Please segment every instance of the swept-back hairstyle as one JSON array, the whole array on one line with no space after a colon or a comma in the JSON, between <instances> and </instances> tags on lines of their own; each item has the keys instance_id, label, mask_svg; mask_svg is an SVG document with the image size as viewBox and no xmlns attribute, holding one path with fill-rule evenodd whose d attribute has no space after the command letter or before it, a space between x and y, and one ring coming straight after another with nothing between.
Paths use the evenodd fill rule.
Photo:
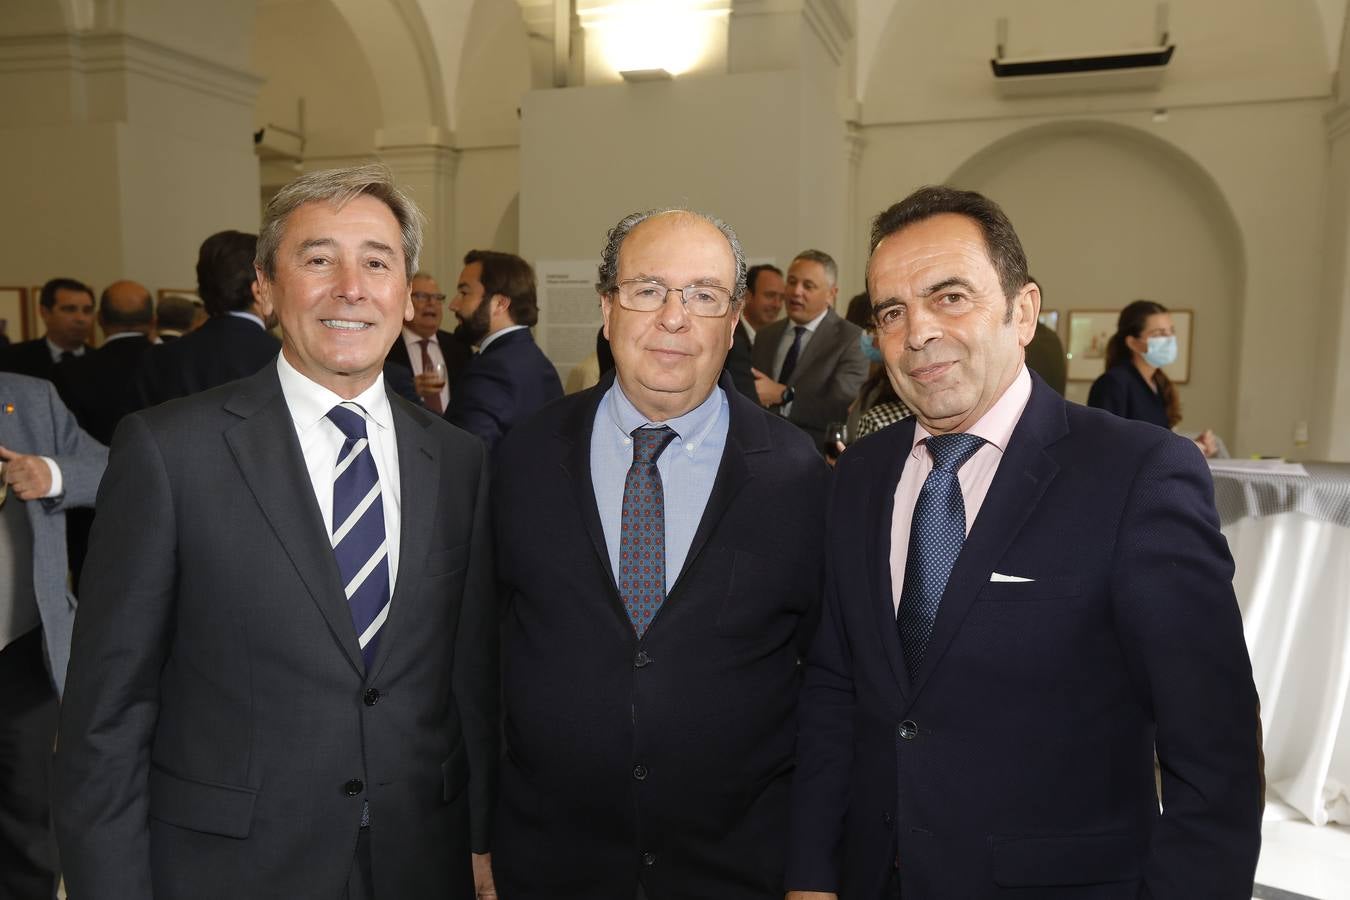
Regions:
<instances>
[{"instance_id":1,"label":"swept-back hairstyle","mask_svg":"<svg viewBox=\"0 0 1350 900\"><path fill-rule=\"evenodd\" d=\"M617 289L618 256L622 245L632 231L644 221L662 215L676 213L702 219L717 228L728 241L735 260L735 270L734 283L731 287L733 303L739 303L743 298L746 285L746 267L745 256L739 240L731 226L714 216L694 210L678 207L667 207L628 214L609 230L598 273L597 292L602 295L608 295Z\"/></svg>"},{"instance_id":2,"label":"swept-back hairstyle","mask_svg":"<svg viewBox=\"0 0 1350 900\"><path fill-rule=\"evenodd\" d=\"M483 287L485 299L499 294L509 299L509 314L513 323L518 325L533 326L538 322L538 309L534 270L524 259L513 254L486 250L470 250L464 258L464 265L481 264L482 272L479 279Z\"/></svg>"}]
</instances>

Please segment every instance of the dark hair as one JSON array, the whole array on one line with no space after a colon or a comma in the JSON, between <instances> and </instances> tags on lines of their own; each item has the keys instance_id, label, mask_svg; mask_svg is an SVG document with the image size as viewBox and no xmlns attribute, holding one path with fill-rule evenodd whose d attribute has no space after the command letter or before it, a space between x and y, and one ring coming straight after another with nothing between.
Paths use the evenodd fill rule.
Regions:
<instances>
[{"instance_id":1,"label":"dark hair","mask_svg":"<svg viewBox=\"0 0 1350 900\"><path fill-rule=\"evenodd\" d=\"M866 291L851 297L846 310L845 319L868 332L874 328L875 322L869 295Z\"/></svg>"},{"instance_id":2,"label":"dark hair","mask_svg":"<svg viewBox=\"0 0 1350 900\"><path fill-rule=\"evenodd\" d=\"M1133 364L1133 352L1126 343L1127 337L1140 338L1149 317L1156 314L1167 313L1168 309L1160 303L1142 299L1133 301L1121 310L1116 331L1108 341L1105 353L1106 369L1123 364ZM1152 377L1159 395L1164 401L1169 425L1174 426L1182 419L1179 394L1175 386L1161 369L1156 369Z\"/></svg>"},{"instance_id":3,"label":"dark hair","mask_svg":"<svg viewBox=\"0 0 1350 900\"><path fill-rule=\"evenodd\" d=\"M1028 266L1024 250L1011 222L998 204L977 192L960 190L943 185L928 185L920 188L879 214L873 222L869 247L869 257L882 240L912 224L943 214L956 214L971 219L981 230L989 257L998 277L1007 302L1007 321L1011 321L1014 298L1029 281Z\"/></svg>"},{"instance_id":4,"label":"dark hair","mask_svg":"<svg viewBox=\"0 0 1350 900\"><path fill-rule=\"evenodd\" d=\"M158 303L156 311L159 327L163 329L188 330L196 316L196 311L203 304L190 298L175 294L165 295Z\"/></svg>"},{"instance_id":5,"label":"dark hair","mask_svg":"<svg viewBox=\"0 0 1350 900\"><path fill-rule=\"evenodd\" d=\"M733 304L742 301L746 287L746 266L744 253L738 237L730 225L712 215L680 207L667 207L632 213L624 217L608 231L600 265L598 269L597 293L603 296L610 295L617 289L618 259L622 244L636 227L649 219L668 214L680 214L704 220L718 229L727 241L733 255L735 272L734 284L730 286Z\"/></svg>"},{"instance_id":6,"label":"dark hair","mask_svg":"<svg viewBox=\"0 0 1350 900\"><path fill-rule=\"evenodd\" d=\"M143 293L137 306L120 309L110 302L109 286L102 291L99 302L98 319L101 324L112 326L130 326L149 325L155 321L155 308L150 294L142 288Z\"/></svg>"},{"instance_id":7,"label":"dark hair","mask_svg":"<svg viewBox=\"0 0 1350 900\"><path fill-rule=\"evenodd\" d=\"M481 264L482 270L479 280L483 286L485 302L495 295L506 296L509 301L509 312L512 322L518 325L534 326L538 319L538 310L534 272L531 266L521 257L508 253L485 250L470 250L464 258L464 265Z\"/></svg>"},{"instance_id":8,"label":"dark hair","mask_svg":"<svg viewBox=\"0 0 1350 900\"><path fill-rule=\"evenodd\" d=\"M771 271L777 274L781 278L783 274L779 268L771 264L759 264L749 268L746 273L745 280L747 293L755 294L758 276L764 271Z\"/></svg>"},{"instance_id":9,"label":"dark hair","mask_svg":"<svg viewBox=\"0 0 1350 900\"><path fill-rule=\"evenodd\" d=\"M39 300L41 306L49 310L54 307L57 290L63 290L87 294L92 302L95 295L89 286L75 279L62 277L58 277L49 280L43 285L40 291Z\"/></svg>"},{"instance_id":10,"label":"dark hair","mask_svg":"<svg viewBox=\"0 0 1350 900\"><path fill-rule=\"evenodd\" d=\"M255 302L251 287L256 278L254 264L258 240L256 235L230 230L211 235L201 244L196 269L199 294L209 315L213 317L224 315L232 311L245 311Z\"/></svg>"}]
</instances>

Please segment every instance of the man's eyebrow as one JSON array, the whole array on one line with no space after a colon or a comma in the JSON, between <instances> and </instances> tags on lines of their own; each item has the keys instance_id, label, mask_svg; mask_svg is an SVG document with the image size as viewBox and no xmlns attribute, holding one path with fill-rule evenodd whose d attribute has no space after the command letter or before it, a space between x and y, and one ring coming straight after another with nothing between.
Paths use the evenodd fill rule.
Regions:
<instances>
[{"instance_id":1,"label":"man's eyebrow","mask_svg":"<svg viewBox=\"0 0 1350 900\"><path fill-rule=\"evenodd\" d=\"M872 305L871 309L874 314L892 306L899 305L900 302L898 298L892 297L885 298Z\"/></svg>"},{"instance_id":2,"label":"man's eyebrow","mask_svg":"<svg viewBox=\"0 0 1350 900\"><path fill-rule=\"evenodd\" d=\"M392 255L394 251L392 247L383 242L369 239L362 242L362 249L371 250Z\"/></svg>"},{"instance_id":3,"label":"man's eyebrow","mask_svg":"<svg viewBox=\"0 0 1350 900\"><path fill-rule=\"evenodd\" d=\"M970 293L975 293L975 288L973 284L966 279L959 276L952 276L935 283L926 288L918 295L925 298L954 287L959 287Z\"/></svg>"},{"instance_id":4,"label":"man's eyebrow","mask_svg":"<svg viewBox=\"0 0 1350 900\"><path fill-rule=\"evenodd\" d=\"M335 241L330 238L313 238L302 241L297 248L297 255L316 248L330 248L335 246Z\"/></svg>"}]
</instances>

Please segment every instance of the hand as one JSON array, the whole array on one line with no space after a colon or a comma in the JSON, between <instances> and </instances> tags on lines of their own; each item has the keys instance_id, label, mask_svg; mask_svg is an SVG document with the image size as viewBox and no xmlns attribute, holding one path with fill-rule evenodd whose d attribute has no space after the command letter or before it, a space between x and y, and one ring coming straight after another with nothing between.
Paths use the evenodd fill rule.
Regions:
<instances>
[{"instance_id":1,"label":"hand","mask_svg":"<svg viewBox=\"0 0 1350 900\"><path fill-rule=\"evenodd\" d=\"M1200 449L1206 458L1212 458L1218 453L1218 444L1217 439L1211 429L1205 429L1194 441Z\"/></svg>"},{"instance_id":2,"label":"hand","mask_svg":"<svg viewBox=\"0 0 1350 900\"><path fill-rule=\"evenodd\" d=\"M475 885L475 897L479 900L495 900L498 896L495 886L491 866L491 855L473 853L471 857L472 868Z\"/></svg>"},{"instance_id":3,"label":"hand","mask_svg":"<svg viewBox=\"0 0 1350 900\"><path fill-rule=\"evenodd\" d=\"M830 892L798 891L788 891L784 900L838 900L838 895Z\"/></svg>"},{"instance_id":4,"label":"hand","mask_svg":"<svg viewBox=\"0 0 1350 900\"><path fill-rule=\"evenodd\" d=\"M414 382L415 390L420 397L429 398L438 396L445 384L445 378L434 373L423 373L415 375Z\"/></svg>"},{"instance_id":5,"label":"hand","mask_svg":"<svg viewBox=\"0 0 1350 900\"><path fill-rule=\"evenodd\" d=\"M52 485L51 471L46 462L38 456L19 454L0 445L0 462L3 462L3 480L21 501L39 499L46 496Z\"/></svg>"},{"instance_id":6,"label":"hand","mask_svg":"<svg viewBox=\"0 0 1350 900\"><path fill-rule=\"evenodd\" d=\"M769 407L779 405L783 393L786 389L786 385L777 382L759 370L752 368L758 398L762 406Z\"/></svg>"}]
</instances>

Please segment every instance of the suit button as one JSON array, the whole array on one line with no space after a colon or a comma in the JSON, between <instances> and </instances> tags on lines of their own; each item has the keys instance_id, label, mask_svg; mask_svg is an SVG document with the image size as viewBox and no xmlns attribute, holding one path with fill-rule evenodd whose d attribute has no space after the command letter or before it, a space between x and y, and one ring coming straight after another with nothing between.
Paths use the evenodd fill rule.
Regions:
<instances>
[{"instance_id":1,"label":"suit button","mask_svg":"<svg viewBox=\"0 0 1350 900\"><path fill-rule=\"evenodd\" d=\"M346 796L351 797L359 796L364 791L364 784L362 780L358 779L352 779L343 784L343 791Z\"/></svg>"},{"instance_id":2,"label":"suit button","mask_svg":"<svg viewBox=\"0 0 1350 900\"><path fill-rule=\"evenodd\" d=\"M919 729L916 723L911 720L906 720L901 722L898 728L898 736L903 740L909 741L914 739L919 734Z\"/></svg>"},{"instance_id":3,"label":"suit button","mask_svg":"<svg viewBox=\"0 0 1350 900\"><path fill-rule=\"evenodd\" d=\"M882 822L884 827L888 829L893 828L893 816L891 812L887 811L882 813Z\"/></svg>"},{"instance_id":4,"label":"suit button","mask_svg":"<svg viewBox=\"0 0 1350 900\"><path fill-rule=\"evenodd\" d=\"M644 651L639 651L634 660L634 664L635 668L643 668L650 664L654 660Z\"/></svg>"},{"instance_id":5,"label":"suit button","mask_svg":"<svg viewBox=\"0 0 1350 900\"><path fill-rule=\"evenodd\" d=\"M643 781L647 778L648 772L647 768L643 765L640 764L633 767L633 777L639 781Z\"/></svg>"},{"instance_id":6,"label":"suit button","mask_svg":"<svg viewBox=\"0 0 1350 900\"><path fill-rule=\"evenodd\" d=\"M645 852L642 857L642 865L649 867L654 865L656 861L656 854L651 852Z\"/></svg>"},{"instance_id":7,"label":"suit button","mask_svg":"<svg viewBox=\"0 0 1350 900\"><path fill-rule=\"evenodd\" d=\"M373 706L378 703L382 696L380 691L374 688L368 688L363 693L362 699L366 706Z\"/></svg>"}]
</instances>

